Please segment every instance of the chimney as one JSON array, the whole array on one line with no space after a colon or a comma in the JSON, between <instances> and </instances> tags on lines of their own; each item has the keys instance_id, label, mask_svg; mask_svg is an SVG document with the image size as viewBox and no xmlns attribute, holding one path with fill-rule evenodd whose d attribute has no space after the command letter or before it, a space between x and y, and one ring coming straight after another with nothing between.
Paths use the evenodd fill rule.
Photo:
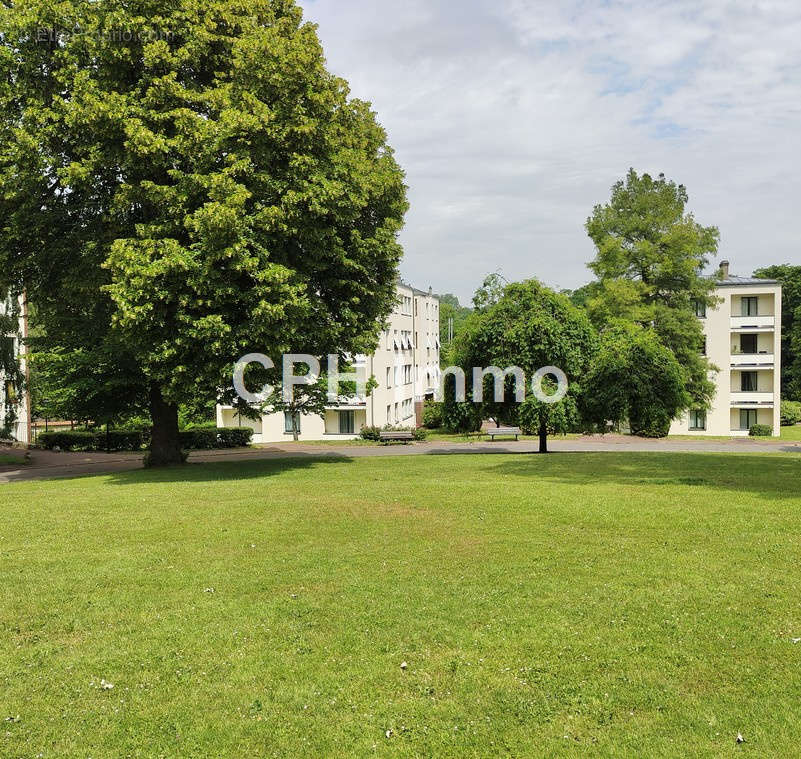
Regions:
<instances>
[{"instance_id":1,"label":"chimney","mask_svg":"<svg viewBox=\"0 0 801 759\"><path fill-rule=\"evenodd\" d=\"M722 260L720 263L719 274L721 279L727 279L729 276L729 260Z\"/></svg>"}]
</instances>

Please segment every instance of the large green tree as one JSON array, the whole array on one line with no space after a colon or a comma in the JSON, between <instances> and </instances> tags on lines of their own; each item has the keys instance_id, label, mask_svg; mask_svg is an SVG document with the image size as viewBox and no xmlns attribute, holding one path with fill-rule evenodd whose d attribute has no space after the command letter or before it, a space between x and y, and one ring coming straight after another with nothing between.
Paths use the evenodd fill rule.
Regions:
<instances>
[{"instance_id":1,"label":"large green tree","mask_svg":"<svg viewBox=\"0 0 801 759\"><path fill-rule=\"evenodd\" d=\"M781 355L781 387L782 397L792 400L801 400L801 266L795 265L784 264L765 267L755 271L754 276L778 280L782 284Z\"/></svg>"},{"instance_id":2,"label":"large green tree","mask_svg":"<svg viewBox=\"0 0 801 759\"><path fill-rule=\"evenodd\" d=\"M580 393L583 377L597 348L597 336L586 314L571 303L567 297L555 292L536 279L505 285L495 301L473 316L460 339L459 352L460 363L467 371L470 380L472 367L518 367L523 370L527 382L526 395L531 393L530 383L534 373L542 367L555 366L564 371L569 383L568 396L555 404L527 402L526 426L535 427L540 439L540 452L547 452L547 437L548 433L568 431L565 426L574 418L575 397ZM505 422L519 422L520 404L514 393L515 386L512 376L505 377L503 398L499 403L493 400L489 377L484 378L484 416Z\"/></svg>"},{"instance_id":3,"label":"large green tree","mask_svg":"<svg viewBox=\"0 0 801 759\"><path fill-rule=\"evenodd\" d=\"M655 179L647 174L638 175L632 168L624 180L613 185L609 203L596 205L586 223L586 229L596 248L596 256L588 265L598 278L598 285L588 290L587 309L597 326L605 328L622 321L652 328L663 344L673 352L681 368L688 397L694 406L705 407L714 393L714 384L709 380L710 364L701 353L703 334L701 324L695 316L694 305L697 300L713 307L716 301L713 294L714 280L703 275L704 269L717 251L719 236L716 226L701 226L687 209L688 195L684 186L668 180L661 174Z\"/></svg>"},{"instance_id":4,"label":"large green tree","mask_svg":"<svg viewBox=\"0 0 801 759\"><path fill-rule=\"evenodd\" d=\"M671 421L691 403L685 384L681 367L672 351L663 344L653 329L632 325L620 325L604 332L601 338L601 345L584 380L587 391L580 399L582 419L603 431L609 422L619 424L627 421L633 434L651 437L665 437L668 433Z\"/></svg>"},{"instance_id":5,"label":"large green tree","mask_svg":"<svg viewBox=\"0 0 801 759\"><path fill-rule=\"evenodd\" d=\"M106 0L56 3L28 0L0 11L0 216L0 278L24 282L53 351L83 350L111 361L118 352L131 388L147 398L153 423L151 463L179 462L178 403L199 397L230 399L232 362L247 352L322 354L370 351L394 300L396 271L401 251L396 239L406 207L403 176L367 103L350 98L346 82L328 72L315 30L292 0Z\"/></svg>"}]
</instances>

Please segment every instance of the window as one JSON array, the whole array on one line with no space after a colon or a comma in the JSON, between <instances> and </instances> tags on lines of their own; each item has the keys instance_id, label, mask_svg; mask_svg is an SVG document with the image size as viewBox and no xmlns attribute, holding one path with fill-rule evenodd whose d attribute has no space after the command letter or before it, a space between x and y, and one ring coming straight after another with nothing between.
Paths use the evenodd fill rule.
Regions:
<instances>
[{"instance_id":1,"label":"window","mask_svg":"<svg viewBox=\"0 0 801 759\"><path fill-rule=\"evenodd\" d=\"M389 388L391 387L391 367L387 367L386 372L386 387Z\"/></svg>"},{"instance_id":2,"label":"window","mask_svg":"<svg viewBox=\"0 0 801 759\"><path fill-rule=\"evenodd\" d=\"M741 374L741 391L746 392L753 392L757 391L757 371L743 371Z\"/></svg>"},{"instance_id":3,"label":"window","mask_svg":"<svg viewBox=\"0 0 801 759\"><path fill-rule=\"evenodd\" d=\"M299 412L292 412L284 411L284 421L285 433L293 433L293 418L295 422L295 427L299 433L301 429L301 420Z\"/></svg>"},{"instance_id":4,"label":"window","mask_svg":"<svg viewBox=\"0 0 801 759\"><path fill-rule=\"evenodd\" d=\"M754 316L758 315L758 297L755 296L741 297L741 316Z\"/></svg>"},{"instance_id":5,"label":"window","mask_svg":"<svg viewBox=\"0 0 801 759\"><path fill-rule=\"evenodd\" d=\"M690 410L689 427L690 430L706 430L706 412L703 410Z\"/></svg>"},{"instance_id":6,"label":"window","mask_svg":"<svg viewBox=\"0 0 801 759\"><path fill-rule=\"evenodd\" d=\"M353 410L344 410L338 412L339 418L339 432L342 434L352 434L354 431L354 417L355 415Z\"/></svg>"},{"instance_id":7,"label":"window","mask_svg":"<svg viewBox=\"0 0 801 759\"><path fill-rule=\"evenodd\" d=\"M749 430L753 425L757 424L757 409L740 409L740 428L744 430Z\"/></svg>"},{"instance_id":8,"label":"window","mask_svg":"<svg viewBox=\"0 0 801 759\"><path fill-rule=\"evenodd\" d=\"M398 402L395 402L394 407L394 420L396 423L399 419L399 406Z\"/></svg>"},{"instance_id":9,"label":"window","mask_svg":"<svg viewBox=\"0 0 801 759\"><path fill-rule=\"evenodd\" d=\"M757 334L740 334L740 353L756 354L758 352L757 343Z\"/></svg>"},{"instance_id":10,"label":"window","mask_svg":"<svg viewBox=\"0 0 801 759\"><path fill-rule=\"evenodd\" d=\"M391 420L391 405L388 404L386 408L386 423L389 424Z\"/></svg>"},{"instance_id":11,"label":"window","mask_svg":"<svg viewBox=\"0 0 801 759\"><path fill-rule=\"evenodd\" d=\"M698 318L706 318L706 304L704 301L696 300L693 302L695 314Z\"/></svg>"},{"instance_id":12,"label":"window","mask_svg":"<svg viewBox=\"0 0 801 759\"><path fill-rule=\"evenodd\" d=\"M700 350L700 354L703 356L707 356L707 340L706 336L703 336Z\"/></svg>"}]
</instances>

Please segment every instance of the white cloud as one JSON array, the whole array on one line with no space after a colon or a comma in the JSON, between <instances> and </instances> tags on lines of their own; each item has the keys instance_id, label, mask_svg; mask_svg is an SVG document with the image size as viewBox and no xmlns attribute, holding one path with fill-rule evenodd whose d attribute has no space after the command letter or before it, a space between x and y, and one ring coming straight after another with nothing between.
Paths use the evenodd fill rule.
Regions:
<instances>
[{"instance_id":1,"label":"white cloud","mask_svg":"<svg viewBox=\"0 0 801 759\"><path fill-rule=\"evenodd\" d=\"M537 276L553 285L576 286L590 279L585 265L594 252L582 226L593 205L607 199L610 187L629 167L665 175L688 186L691 208L702 223L719 225L722 234L721 255L731 260L733 272L747 273L766 263L801 262L801 247L794 234L801 190L801 8L794 0L768 0L747 4L682 0L543 3L530 0L466 1L304 0L305 17L317 23L331 69L349 80L354 95L372 102L406 173L411 207L402 237L405 251L402 273L415 285L454 292L466 300L486 273L500 268L509 280Z\"/></svg>"}]
</instances>

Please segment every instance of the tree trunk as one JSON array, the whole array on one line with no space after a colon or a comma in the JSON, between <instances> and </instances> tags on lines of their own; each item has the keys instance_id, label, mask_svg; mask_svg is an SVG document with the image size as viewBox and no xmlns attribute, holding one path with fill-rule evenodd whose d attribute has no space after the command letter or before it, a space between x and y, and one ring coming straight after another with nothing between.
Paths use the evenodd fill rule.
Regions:
<instances>
[{"instance_id":1,"label":"tree trunk","mask_svg":"<svg viewBox=\"0 0 801 759\"><path fill-rule=\"evenodd\" d=\"M539 428L539 453L547 453L547 423L541 420Z\"/></svg>"},{"instance_id":2,"label":"tree trunk","mask_svg":"<svg viewBox=\"0 0 801 759\"><path fill-rule=\"evenodd\" d=\"M147 461L147 466L165 466L184 463L186 459L185 455L181 449L178 424L178 410L177 405L168 403L164 400L160 388L154 385L150 391L150 408L152 424L150 451Z\"/></svg>"}]
</instances>

